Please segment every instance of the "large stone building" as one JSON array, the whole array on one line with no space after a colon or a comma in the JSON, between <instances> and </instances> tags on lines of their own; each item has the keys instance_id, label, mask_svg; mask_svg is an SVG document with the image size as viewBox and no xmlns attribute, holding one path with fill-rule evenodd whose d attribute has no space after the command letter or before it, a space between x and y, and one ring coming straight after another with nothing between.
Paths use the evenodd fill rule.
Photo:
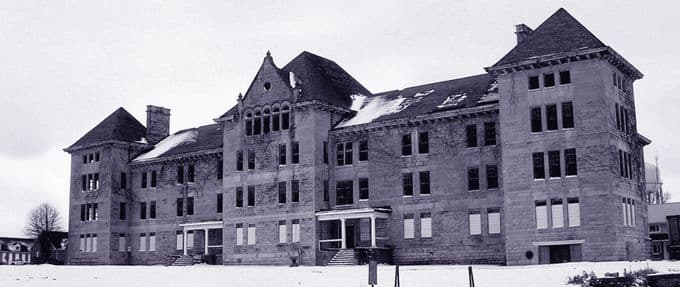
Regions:
<instances>
[{"instance_id":1,"label":"large stone building","mask_svg":"<svg viewBox=\"0 0 680 287\"><path fill-rule=\"evenodd\" d=\"M643 75L609 46L600 41L566 11L561 8L534 30L523 24L516 26L517 45L483 74L380 93L372 93L334 62L305 51L280 69L268 52L247 91L238 97L237 104L209 125L169 134L170 110L148 105L146 127L121 107L66 150L71 154L70 226L69 263L74 264L160 264L177 255L208 254L222 264L289 264L293 258L306 265L365 258L367 250L374 250L382 259L400 263L475 263L530 264L586 260L591 261L641 259L649 256L642 147L650 142L637 133L633 83Z\"/></svg>"}]
</instances>

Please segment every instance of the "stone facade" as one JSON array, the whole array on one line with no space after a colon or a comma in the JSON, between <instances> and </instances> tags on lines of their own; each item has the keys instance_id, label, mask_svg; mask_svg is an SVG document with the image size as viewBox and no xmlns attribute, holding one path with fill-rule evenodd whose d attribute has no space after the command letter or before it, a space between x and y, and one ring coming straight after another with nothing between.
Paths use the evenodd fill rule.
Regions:
<instances>
[{"instance_id":1,"label":"stone facade","mask_svg":"<svg viewBox=\"0 0 680 287\"><path fill-rule=\"evenodd\" d=\"M402 264L445 263L530 264L585 260L592 261L645 259L649 253L642 150L649 141L637 133L632 82L643 76L618 54L578 28L580 24L561 8L535 31L522 24L517 46L486 74L372 95L334 62L305 52L280 69L268 53L247 92L239 96L237 105L216 120L217 124L181 131L168 136L170 110L149 105L146 129L126 112L119 110L67 150L71 155L70 229L69 264L160 264L177 255L215 255L219 264L289 264L294 260L305 265L326 264L338 248L389 250L394 262ZM536 51L531 42L558 43L561 36L593 47L570 49L558 44L551 53ZM103 131L124 125L135 132L105 137ZM544 178L536 178L535 153L542 153ZM540 131L532 130L532 114L540 107ZM362 111L376 103L393 110L375 109L373 116ZM90 174L99 181L92 187ZM564 29L565 33L553 33L553 29Z\"/></svg>"}]
</instances>

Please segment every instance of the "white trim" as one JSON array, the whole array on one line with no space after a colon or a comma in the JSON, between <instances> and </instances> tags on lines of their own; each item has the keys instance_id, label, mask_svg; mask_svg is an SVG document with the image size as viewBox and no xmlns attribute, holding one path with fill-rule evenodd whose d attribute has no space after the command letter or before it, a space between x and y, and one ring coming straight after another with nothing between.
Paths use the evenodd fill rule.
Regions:
<instances>
[{"instance_id":1,"label":"white trim","mask_svg":"<svg viewBox=\"0 0 680 287\"><path fill-rule=\"evenodd\" d=\"M207 222L201 222L189 223L179 224L179 226L183 228L186 231L196 230L213 229L219 229L223 228L223 221L211 221Z\"/></svg>"},{"instance_id":2,"label":"white trim","mask_svg":"<svg viewBox=\"0 0 680 287\"><path fill-rule=\"evenodd\" d=\"M577 239L579 240L566 240L550 241L546 241L532 242L533 247L534 246L541 246L560 245L565 245L580 244L584 244L586 240L582 239Z\"/></svg>"},{"instance_id":3,"label":"white trim","mask_svg":"<svg viewBox=\"0 0 680 287\"><path fill-rule=\"evenodd\" d=\"M316 216L318 221L324 221L345 219L364 218L370 217L381 218L389 218L390 209L378 208L359 208L355 209L336 210L316 212Z\"/></svg>"}]
</instances>

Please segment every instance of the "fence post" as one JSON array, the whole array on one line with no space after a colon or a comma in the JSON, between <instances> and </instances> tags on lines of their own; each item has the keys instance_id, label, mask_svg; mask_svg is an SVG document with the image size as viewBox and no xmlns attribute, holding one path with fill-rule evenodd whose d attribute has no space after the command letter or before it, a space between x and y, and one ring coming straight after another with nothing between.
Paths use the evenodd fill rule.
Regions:
<instances>
[{"instance_id":1,"label":"fence post","mask_svg":"<svg viewBox=\"0 0 680 287\"><path fill-rule=\"evenodd\" d=\"M399 276L399 266L397 263L395 266L395 274L394 287L400 287Z\"/></svg>"}]
</instances>

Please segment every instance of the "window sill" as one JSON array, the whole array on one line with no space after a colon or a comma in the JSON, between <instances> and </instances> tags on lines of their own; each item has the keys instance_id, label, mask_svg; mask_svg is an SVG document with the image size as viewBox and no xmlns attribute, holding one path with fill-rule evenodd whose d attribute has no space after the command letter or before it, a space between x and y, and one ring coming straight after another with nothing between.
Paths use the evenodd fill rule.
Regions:
<instances>
[{"instance_id":1,"label":"window sill","mask_svg":"<svg viewBox=\"0 0 680 287\"><path fill-rule=\"evenodd\" d=\"M576 178L579 176L575 175L568 175L564 177L566 178L564 179L571 178Z\"/></svg>"},{"instance_id":2,"label":"window sill","mask_svg":"<svg viewBox=\"0 0 680 287\"><path fill-rule=\"evenodd\" d=\"M428 197L432 195L430 193L422 194L423 193L419 194L419 196L426 197Z\"/></svg>"},{"instance_id":3,"label":"window sill","mask_svg":"<svg viewBox=\"0 0 680 287\"><path fill-rule=\"evenodd\" d=\"M368 199L359 199L359 202L367 202L370 200Z\"/></svg>"},{"instance_id":4,"label":"window sill","mask_svg":"<svg viewBox=\"0 0 680 287\"><path fill-rule=\"evenodd\" d=\"M478 189L474 189L472 190L467 190L468 193L477 192L481 191Z\"/></svg>"},{"instance_id":5,"label":"window sill","mask_svg":"<svg viewBox=\"0 0 680 287\"><path fill-rule=\"evenodd\" d=\"M412 195L404 195L401 197L406 198L411 198L414 196Z\"/></svg>"}]
</instances>

